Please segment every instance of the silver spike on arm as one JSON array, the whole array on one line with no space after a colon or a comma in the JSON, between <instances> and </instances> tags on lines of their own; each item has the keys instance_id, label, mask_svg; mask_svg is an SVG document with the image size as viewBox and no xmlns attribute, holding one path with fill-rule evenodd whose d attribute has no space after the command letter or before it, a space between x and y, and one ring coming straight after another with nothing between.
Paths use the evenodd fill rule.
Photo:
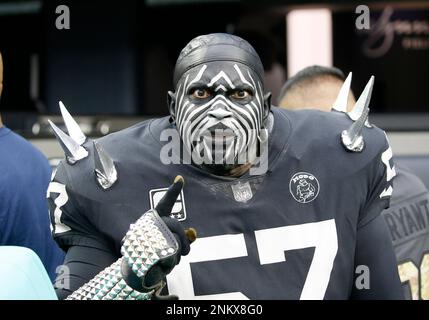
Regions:
<instances>
[{"instance_id":1,"label":"silver spike on arm","mask_svg":"<svg viewBox=\"0 0 429 320\"><path fill-rule=\"evenodd\" d=\"M350 72L343 84L336 99L336 100L332 106L332 110L335 110L341 112L347 113L348 98L349 96L350 89L352 77L352 72Z\"/></svg>"},{"instance_id":2,"label":"silver spike on arm","mask_svg":"<svg viewBox=\"0 0 429 320\"><path fill-rule=\"evenodd\" d=\"M361 116L357 121L353 123L349 129L343 131L341 135L342 142L346 149L353 152L362 152L364 145L364 140L362 135L362 131L366 121L368 117L369 108L366 108Z\"/></svg>"},{"instance_id":3,"label":"silver spike on arm","mask_svg":"<svg viewBox=\"0 0 429 320\"><path fill-rule=\"evenodd\" d=\"M57 139L65 154L67 162L70 164L74 164L78 161L87 157L88 155L88 151L77 143L77 142L70 137L59 128L50 120L47 120L52 128L55 135Z\"/></svg>"},{"instance_id":4,"label":"silver spike on arm","mask_svg":"<svg viewBox=\"0 0 429 320\"><path fill-rule=\"evenodd\" d=\"M69 135L72 139L80 145L81 145L86 141L86 137L77 123L70 114L62 102L63 101L59 101L60 110L66 127Z\"/></svg>"},{"instance_id":5,"label":"silver spike on arm","mask_svg":"<svg viewBox=\"0 0 429 320\"><path fill-rule=\"evenodd\" d=\"M93 142L94 148L94 170L98 184L105 190L109 189L117 180L118 176L116 168L114 162L101 145L101 144L95 141Z\"/></svg>"},{"instance_id":6,"label":"silver spike on arm","mask_svg":"<svg viewBox=\"0 0 429 320\"><path fill-rule=\"evenodd\" d=\"M372 90L374 82L374 75L370 79L363 92L356 103L355 108L348 114L350 118L354 121L350 127L341 133L341 140L343 145L348 151L355 152L362 152L364 145L364 140L362 134L364 126L369 126L368 120L369 110L369 105L371 98Z\"/></svg>"},{"instance_id":7,"label":"silver spike on arm","mask_svg":"<svg viewBox=\"0 0 429 320\"><path fill-rule=\"evenodd\" d=\"M88 156L88 151L81 145L86 141L86 137L81 130L78 124L72 117L65 107L61 100L59 103L61 112L68 134L64 132L59 128L50 120L48 121L60 145L65 153L66 159L68 163L72 165Z\"/></svg>"},{"instance_id":8,"label":"silver spike on arm","mask_svg":"<svg viewBox=\"0 0 429 320\"><path fill-rule=\"evenodd\" d=\"M374 76L371 76L362 93L359 97L355 104L355 105L351 111L347 113L350 119L354 120L352 121L357 121L361 116L364 112L365 108L369 106L369 103L371 99L373 87L374 85ZM371 127L367 119L364 126Z\"/></svg>"}]
</instances>

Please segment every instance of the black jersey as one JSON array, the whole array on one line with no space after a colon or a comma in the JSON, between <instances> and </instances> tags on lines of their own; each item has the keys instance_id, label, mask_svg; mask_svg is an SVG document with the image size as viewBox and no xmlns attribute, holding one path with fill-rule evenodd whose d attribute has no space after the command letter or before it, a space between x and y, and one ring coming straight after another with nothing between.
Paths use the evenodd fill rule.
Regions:
<instances>
[{"instance_id":1,"label":"black jersey","mask_svg":"<svg viewBox=\"0 0 429 320\"><path fill-rule=\"evenodd\" d=\"M196 228L199 237L191 246L191 251L167 277L168 290L182 299L200 298L301 299L348 299L354 283L356 237L358 230L377 217L388 204L392 189L391 184L394 173L391 161L391 151L383 131L375 127L363 129L365 147L362 153L347 152L341 143L340 134L353 123L345 114L337 112L326 113L313 110L291 111L273 108L274 127L269 137L268 169L264 174L234 178L216 176L192 165L184 164L163 164L160 160L160 151L168 143L159 138L164 130L173 127L166 118L147 121L97 140L114 160L118 174L118 180L110 189L104 190L96 184L92 142L85 143L89 156L73 165L62 161L49 188L49 200L55 238L63 248L77 245L108 248L120 256L121 240L131 224L147 210L155 206L176 175L182 175L185 180L184 189L171 214L187 227Z\"/></svg>"},{"instance_id":2,"label":"black jersey","mask_svg":"<svg viewBox=\"0 0 429 320\"><path fill-rule=\"evenodd\" d=\"M391 202L391 207L383 212L383 216L389 228L398 263L398 268L399 274L404 290L404 294L407 299L412 299L416 300L420 299L429 300L429 192L421 180L407 169L400 167L396 167L397 175L393 183L394 189Z\"/></svg>"}]
</instances>

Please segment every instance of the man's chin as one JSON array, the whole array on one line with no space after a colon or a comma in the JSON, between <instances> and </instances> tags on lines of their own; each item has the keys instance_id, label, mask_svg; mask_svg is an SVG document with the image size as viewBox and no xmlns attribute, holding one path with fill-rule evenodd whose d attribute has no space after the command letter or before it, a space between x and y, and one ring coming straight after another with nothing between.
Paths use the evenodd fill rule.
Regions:
<instances>
[{"instance_id":1,"label":"man's chin","mask_svg":"<svg viewBox=\"0 0 429 320\"><path fill-rule=\"evenodd\" d=\"M213 147L221 147L227 145L232 145L230 144L236 143L237 137L233 134L224 135L222 134L215 134L211 135L202 135L202 139L204 140L207 145L213 145Z\"/></svg>"}]
</instances>

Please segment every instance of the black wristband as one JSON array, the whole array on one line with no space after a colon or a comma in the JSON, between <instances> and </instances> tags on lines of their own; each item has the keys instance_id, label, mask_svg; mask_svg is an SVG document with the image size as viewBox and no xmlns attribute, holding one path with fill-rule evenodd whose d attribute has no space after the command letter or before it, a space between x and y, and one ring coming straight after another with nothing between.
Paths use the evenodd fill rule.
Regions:
<instances>
[{"instance_id":1,"label":"black wristband","mask_svg":"<svg viewBox=\"0 0 429 320\"><path fill-rule=\"evenodd\" d=\"M144 293L149 292L153 290L158 288L162 283L161 282L156 284L156 285L149 287L145 287L143 284L143 280L138 277L129 266L126 262L127 261L123 260L121 266L121 272L124 280L127 284L129 286L134 290Z\"/></svg>"}]
</instances>

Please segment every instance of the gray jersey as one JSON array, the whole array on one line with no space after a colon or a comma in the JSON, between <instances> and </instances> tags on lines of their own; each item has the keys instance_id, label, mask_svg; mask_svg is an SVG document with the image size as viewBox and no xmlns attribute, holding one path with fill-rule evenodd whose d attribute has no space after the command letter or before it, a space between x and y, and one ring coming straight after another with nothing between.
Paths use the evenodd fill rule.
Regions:
<instances>
[{"instance_id":1,"label":"gray jersey","mask_svg":"<svg viewBox=\"0 0 429 320\"><path fill-rule=\"evenodd\" d=\"M393 182L394 190L391 200L391 207L382 213L389 228L398 262L398 269L401 280L403 283L405 298L410 299L429 299L429 192L421 180L407 169L402 167L397 167L397 176Z\"/></svg>"}]
</instances>

